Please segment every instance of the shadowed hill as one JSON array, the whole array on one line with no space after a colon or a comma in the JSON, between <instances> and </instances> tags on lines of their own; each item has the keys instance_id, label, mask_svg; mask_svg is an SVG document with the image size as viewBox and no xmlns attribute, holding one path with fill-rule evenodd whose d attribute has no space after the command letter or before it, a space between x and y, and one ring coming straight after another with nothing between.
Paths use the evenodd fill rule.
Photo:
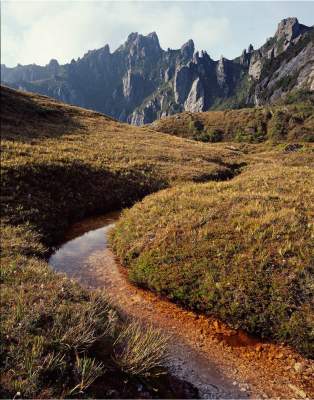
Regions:
<instances>
[{"instance_id":1,"label":"shadowed hill","mask_svg":"<svg viewBox=\"0 0 314 400\"><path fill-rule=\"evenodd\" d=\"M126 168L135 164L140 168L149 166L162 175L165 182L177 180L204 180L212 178L219 178L220 173L232 172L228 165L232 165L234 158L230 150L223 148L213 148L160 133L156 132L149 128L141 129L117 122L111 118L95 112L76 107L63 104L43 96L20 92L2 86L1 91L2 107L1 126L4 150L11 142L24 141L21 145L26 152L32 151L37 162L46 160L53 161L59 151L58 160L73 160L91 163L94 161L114 170L121 167ZM45 146L45 152L41 152L41 146ZM23 157L19 158L22 163L27 158ZM37 139L33 144L32 139Z\"/></svg>"}]
</instances>

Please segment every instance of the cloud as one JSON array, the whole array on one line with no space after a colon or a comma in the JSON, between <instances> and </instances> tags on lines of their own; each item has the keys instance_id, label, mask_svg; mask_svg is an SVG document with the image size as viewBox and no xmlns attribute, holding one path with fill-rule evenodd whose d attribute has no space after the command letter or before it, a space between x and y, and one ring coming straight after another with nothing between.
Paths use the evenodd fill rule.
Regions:
<instances>
[{"instance_id":1,"label":"cloud","mask_svg":"<svg viewBox=\"0 0 314 400\"><path fill-rule=\"evenodd\" d=\"M115 1L77 1L65 0L17 1L1 1L2 17L1 31L2 35L1 52L1 62L13 67L16 63L27 64L31 63L46 64L54 57L61 63L69 62L73 58L80 57L89 50L101 47L108 43L112 51L125 41L129 33L136 32L146 34L156 30L163 48L178 48L189 39L193 39L198 50L206 50L216 60L221 54L230 58L238 56L249 43L259 46L263 44L266 38L274 33L278 22L283 18L289 16L297 16L302 23L313 25L314 2L290 1L286 2L240 1L231 2L215 1L209 2L205 1L129 1L125 2Z\"/></svg>"},{"instance_id":2,"label":"cloud","mask_svg":"<svg viewBox=\"0 0 314 400\"><path fill-rule=\"evenodd\" d=\"M2 3L3 22L2 27L2 60L9 65L34 63L41 64L47 64L51 58L57 58L60 63L69 62L72 58L76 58L91 49L98 48L108 43L113 50L123 43L130 32L136 31L145 34L156 30L163 48L178 48L190 38L195 39L196 46L201 49L216 45L230 37L230 29L227 17L218 18L199 13L191 20L191 4L157 2L159 3L135 2L46 2L21 2L12 1Z\"/></svg>"}]
</instances>

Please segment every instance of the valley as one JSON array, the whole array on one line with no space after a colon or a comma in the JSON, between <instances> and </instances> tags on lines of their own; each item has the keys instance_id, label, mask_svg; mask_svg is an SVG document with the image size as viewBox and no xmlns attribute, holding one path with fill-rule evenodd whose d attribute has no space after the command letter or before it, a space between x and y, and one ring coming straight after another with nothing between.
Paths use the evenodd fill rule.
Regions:
<instances>
[{"instance_id":1,"label":"valley","mask_svg":"<svg viewBox=\"0 0 314 400\"><path fill-rule=\"evenodd\" d=\"M310 140L296 133L295 125L284 135L256 143L248 137L254 131L247 131L244 141L237 141L231 131L216 144L180 134L182 126L171 119L171 134L163 132L168 120L142 127L128 125L96 112L61 103L45 96L18 91L2 86L1 90L2 184L1 338L4 361L1 367L1 397L14 397L18 392L24 397L137 397L139 392L146 398L202 397L202 385L210 379L212 397L311 397L313 368L311 289L313 273L311 262L313 256L312 235L313 146ZM55 273L48 264L49 257L65 240L69 227L84 219L122 209L122 213L110 235L111 250L104 248L94 254L80 284L70 277ZM149 344L147 353L137 352L141 365L153 359L153 367L137 373L139 366L127 351L135 337ZM178 338L172 359L179 354L183 361L177 369L167 365L164 342L168 332ZM99 276L98 291L85 287L88 267ZM300 106L308 110L302 123L312 130L311 103L308 99ZM231 337L243 330L242 340L249 345L233 346ZM128 324L130 316L145 325ZM196 357L188 358L188 346ZM224 129L223 124L215 123L216 129ZM268 388L259 383L264 379Z\"/></svg>"}]
</instances>

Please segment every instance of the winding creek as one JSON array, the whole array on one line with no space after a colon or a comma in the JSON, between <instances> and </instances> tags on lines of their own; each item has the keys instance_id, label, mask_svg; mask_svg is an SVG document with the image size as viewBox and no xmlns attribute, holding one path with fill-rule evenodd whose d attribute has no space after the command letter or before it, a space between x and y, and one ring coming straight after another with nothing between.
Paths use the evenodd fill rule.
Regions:
<instances>
[{"instance_id":1,"label":"winding creek","mask_svg":"<svg viewBox=\"0 0 314 400\"><path fill-rule=\"evenodd\" d=\"M194 385L198 390L201 398L217 399L261 398L274 397L274 394L286 396L283 387L283 383L287 388L286 397L290 392L286 378L282 376L280 368L284 368L278 359L277 371L269 371L266 362L264 371L257 362L259 357L247 358L246 353L258 351L259 347L265 345L243 333L232 330L217 320L190 312L152 293L136 287L127 281L126 272L119 264L114 255L108 247L107 233L114 227L115 222L119 216L119 212L114 212L100 217L90 218L72 226L67 233L63 245L49 258L49 263L56 271L67 274L71 278L77 280L84 286L91 289L103 289L113 304L126 316L133 317L152 324L170 334L170 360L167 367L175 376ZM261 369L257 374L257 368Z\"/></svg>"}]
</instances>

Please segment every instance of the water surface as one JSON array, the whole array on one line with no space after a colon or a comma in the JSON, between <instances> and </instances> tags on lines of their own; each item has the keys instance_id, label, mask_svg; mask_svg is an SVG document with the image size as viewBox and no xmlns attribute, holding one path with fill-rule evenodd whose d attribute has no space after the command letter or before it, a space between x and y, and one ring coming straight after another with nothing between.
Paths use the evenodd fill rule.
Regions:
<instances>
[{"instance_id":1,"label":"water surface","mask_svg":"<svg viewBox=\"0 0 314 400\"><path fill-rule=\"evenodd\" d=\"M80 281L86 286L95 288L100 287L100 283L96 278L90 266L90 257L97 252L105 250L108 246L108 240L107 236L109 231L113 228L115 223L119 217L120 212L114 212L105 215L86 219L71 226L65 237L64 242L49 259L49 263L55 271L67 274L67 275Z\"/></svg>"}]
</instances>

